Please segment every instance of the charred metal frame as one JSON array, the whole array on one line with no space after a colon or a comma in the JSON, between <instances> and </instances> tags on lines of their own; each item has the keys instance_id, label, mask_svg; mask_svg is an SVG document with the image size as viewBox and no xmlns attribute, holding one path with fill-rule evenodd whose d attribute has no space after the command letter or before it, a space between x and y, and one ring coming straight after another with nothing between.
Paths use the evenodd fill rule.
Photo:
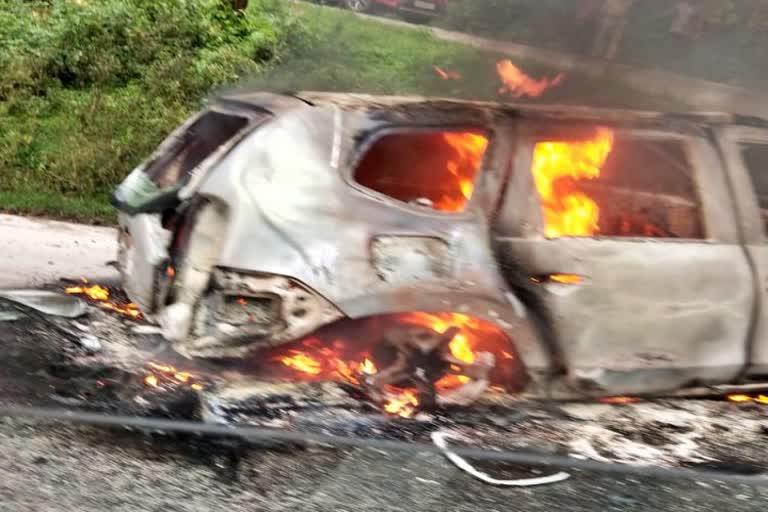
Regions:
<instances>
[{"instance_id":1,"label":"charred metal frame","mask_svg":"<svg viewBox=\"0 0 768 512\"><path fill-rule=\"evenodd\" d=\"M763 264L764 235L755 228L758 211L752 189L729 140L743 135L731 127L741 121L724 115L681 116L583 108L525 107L461 101L307 93L298 97L244 94L227 95L218 102L228 108L261 108L272 111L273 119L216 152L179 194L182 201L205 201L222 209L215 231L221 244L209 270L202 266L205 283L188 314L186 330L171 336L188 355L214 356L242 354L248 347L234 340L258 334L265 344L291 340L335 320L414 311L463 313L494 322L510 337L531 378L528 395L561 398L595 395L664 393L688 386L735 383L745 375L768 372L768 341L761 285L768 276ZM706 240L595 237L545 240L540 205L530 172L532 143L542 135L576 136L586 127L598 124L635 137L675 139L685 143L699 194ZM463 212L439 212L404 203L355 183L355 166L376 138L392 132L481 130L490 135L484 163L477 177L475 190ZM147 313L165 315L170 309L158 295L157 280L168 260L166 239L155 231L160 216L121 215L122 230L133 238L133 265L121 258L128 293ZM206 331L200 316L215 295L239 293L246 297L275 297L279 305L274 328L260 326L252 332L233 326ZM305 318L292 318L290 296L275 291L294 288L315 307ZM584 275L580 283L533 282L530 277L558 273ZM751 136L768 139L768 123L763 123ZM386 240L386 263L382 263L381 240Z\"/></svg>"}]
</instances>

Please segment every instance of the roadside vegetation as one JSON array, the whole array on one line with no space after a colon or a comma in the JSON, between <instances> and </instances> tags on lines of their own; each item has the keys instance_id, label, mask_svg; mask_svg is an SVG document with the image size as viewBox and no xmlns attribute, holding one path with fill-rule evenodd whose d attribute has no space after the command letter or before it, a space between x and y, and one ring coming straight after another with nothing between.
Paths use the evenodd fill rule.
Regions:
<instances>
[{"instance_id":1,"label":"roadside vegetation","mask_svg":"<svg viewBox=\"0 0 768 512\"><path fill-rule=\"evenodd\" d=\"M248 10L238 14L226 3L209 0L106 0L33 2L16 0L0 0L0 117L0 210L22 210L80 219L109 218L107 199L110 189L160 141L162 137L198 106L211 89L263 69L301 36L301 30L282 0L250 0Z\"/></svg>"},{"instance_id":2,"label":"roadside vegetation","mask_svg":"<svg viewBox=\"0 0 768 512\"><path fill-rule=\"evenodd\" d=\"M768 78L768 69L764 64L764 49L768 43L768 0L701 0L703 22L700 33L694 38L684 38L669 31L678 3L674 0L638 0L630 11L622 45L615 58L618 62L652 68L659 68L710 80L763 89ZM471 33L489 38L578 53L589 54L594 30L575 22L582 4L581 0L450 0L448 13L433 23L448 29Z\"/></svg>"},{"instance_id":3,"label":"roadside vegetation","mask_svg":"<svg viewBox=\"0 0 768 512\"><path fill-rule=\"evenodd\" d=\"M501 84L496 71L496 62L507 57L503 54L436 39L429 31L397 27L361 18L346 10L298 4L295 10L305 29L304 44L290 48L281 61L268 72L257 75L246 82L250 87L279 91L294 90L312 90L401 95L423 95L493 101L508 99L498 93ZM591 105L651 109L684 109L685 105L675 104L663 98L651 97L628 90L625 86L567 71L563 84L550 90L539 99L526 98L510 99L518 102L576 103ZM514 63L534 78L555 77L560 71L535 63L516 59ZM450 79L441 78L435 67L450 73Z\"/></svg>"},{"instance_id":4,"label":"roadside vegetation","mask_svg":"<svg viewBox=\"0 0 768 512\"><path fill-rule=\"evenodd\" d=\"M252 87L276 91L297 90L346 91L385 94L416 94L491 100L499 98L495 63L505 56L438 40L425 31L392 27L359 18L346 11L275 0L251 0L244 12L233 12L230 1L216 0L55 0L43 2L0 0L0 103L0 210L41 214L87 221L114 221L107 197L114 186L192 111L200 108L211 93L244 79ZM547 93L542 101L650 108L677 108L662 100L639 95L615 85L569 73L562 85ZM533 76L552 76L558 71L524 62L515 62ZM453 80L440 79L434 65L461 76Z\"/></svg>"}]
</instances>

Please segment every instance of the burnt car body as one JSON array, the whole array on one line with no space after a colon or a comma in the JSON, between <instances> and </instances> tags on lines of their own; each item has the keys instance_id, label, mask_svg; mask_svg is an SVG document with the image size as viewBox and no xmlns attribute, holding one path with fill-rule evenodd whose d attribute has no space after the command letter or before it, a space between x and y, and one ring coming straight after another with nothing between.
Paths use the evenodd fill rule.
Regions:
<instances>
[{"instance_id":1,"label":"burnt car body","mask_svg":"<svg viewBox=\"0 0 768 512\"><path fill-rule=\"evenodd\" d=\"M768 148L768 122L719 114L683 115L553 106L527 106L434 99L311 93L284 95L242 92L221 96L171 135L115 192L113 200L120 211L120 263L126 292L182 352L195 357L241 356L257 347L290 342L337 321L413 312L456 312L490 322L506 334L529 379L524 390L530 396L555 398L664 393L688 387L755 382L768 375L768 248L764 224L766 208L759 175L745 156L747 150ZM453 133L475 142L484 141L462 201L450 201L456 167L429 161L429 176L419 174L420 159L434 158ZM600 130L610 130L610 149L597 158L602 175L580 180L573 174L541 185L549 151L558 155L601 152L591 141ZM552 208L565 208L577 198L575 187L601 209L587 233L552 224ZM551 191L559 190L559 200L548 204Z\"/></svg>"}]
</instances>

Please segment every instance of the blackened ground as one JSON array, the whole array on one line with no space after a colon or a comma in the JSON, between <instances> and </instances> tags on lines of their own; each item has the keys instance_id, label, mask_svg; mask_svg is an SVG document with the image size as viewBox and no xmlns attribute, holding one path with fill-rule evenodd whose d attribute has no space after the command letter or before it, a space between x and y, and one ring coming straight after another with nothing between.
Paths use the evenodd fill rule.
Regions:
<instances>
[{"instance_id":1,"label":"blackened ground","mask_svg":"<svg viewBox=\"0 0 768 512\"><path fill-rule=\"evenodd\" d=\"M569 481L532 489L513 489L488 486L461 472L439 455L418 453L396 453L377 450L287 447L266 449L239 449L235 443L191 437L180 438L5 418L0 421L0 511L228 511L279 510L388 511L567 510L571 511L636 510L698 511L703 510L758 511L768 506L768 488L626 477L577 472ZM768 460L768 409L717 402L667 401L627 406L589 404L551 405L523 404L516 410L495 410L485 418L474 417L471 410L455 412L453 418L437 421L471 437L480 446L534 449L552 453L587 453L612 460L637 460L675 466L700 466L750 473L763 471ZM28 319L0 323L0 343L4 355L0 369L0 404L62 406L61 391L69 383L80 389L73 379L51 375L50 367L68 346L46 326ZM531 469L497 464L477 464L497 478L531 476ZM115 320L115 325L100 332L126 333L122 320ZM99 322L106 322L103 312L91 314ZM72 407L81 405L74 391Z\"/></svg>"},{"instance_id":2,"label":"blackened ground","mask_svg":"<svg viewBox=\"0 0 768 512\"><path fill-rule=\"evenodd\" d=\"M0 510L6 511L182 511L229 512L263 510L358 511L467 511L490 510L553 511L703 511L708 510L763 511L768 503L768 488L624 478L584 473L559 484L531 489L508 489L484 485L454 468L440 456L381 452L372 450L275 452L251 452L242 459L238 480L197 455L185 455L182 449L145 442L141 437L120 435L98 430L5 420L0 423ZM218 464L227 465L223 457Z\"/></svg>"}]
</instances>

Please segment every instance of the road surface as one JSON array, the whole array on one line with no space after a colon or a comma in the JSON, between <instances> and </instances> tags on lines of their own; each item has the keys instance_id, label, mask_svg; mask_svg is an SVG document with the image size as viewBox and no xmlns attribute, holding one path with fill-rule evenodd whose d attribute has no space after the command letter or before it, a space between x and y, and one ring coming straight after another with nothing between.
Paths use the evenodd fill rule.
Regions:
<instances>
[{"instance_id":1,"label":"road surface","mask_svg":"<svg viewBox=\"0 0 768 512\"><path fill-rule=\"evenodd\" d=\"M654 511L689 512L711 510L755 512L768 508L768 489L742 485L621 477L577 472L569 481L532 489L503 488L486 485L460 471L439 455L391 453L367 449L320 449L284 451L251 451L244 454L237 480L225 471L221 456L212 456L201 441L154 441L138 434L14 419L0 419L0 511L95 512L113 511L204 512L276 511L287 510L329 511L505 511ZM114 230L100 228L0 215L0 287L38 284L61 277L115 278L114 271L104 263L114 258ZM39 327L27 318L0 326L0 346L5 351L3 361L35 356L39 351ZM0 389L11 390L20 370L29 382L42 373L34 359L20 367L0 363ZM5 402L26 406L20 393ZM723 433L731 443L739 443L736 431ZM502 478L506 469L494 468Z\"/></svg>"},{"instance_id":2,"label":"road surface","mask_svg":"<svg viewBox=\"0 0 768 512\"><path fill-rule=\"evenodd\" d=\"M117 245L116 240L117 236L114 228L92 226L3 214L0 214L0 288L32 287L56 281L60 278L78 278L86 275L95 280L116 280L117 271L106 263L116 258Z\"/></svg>"}]
</instances>

